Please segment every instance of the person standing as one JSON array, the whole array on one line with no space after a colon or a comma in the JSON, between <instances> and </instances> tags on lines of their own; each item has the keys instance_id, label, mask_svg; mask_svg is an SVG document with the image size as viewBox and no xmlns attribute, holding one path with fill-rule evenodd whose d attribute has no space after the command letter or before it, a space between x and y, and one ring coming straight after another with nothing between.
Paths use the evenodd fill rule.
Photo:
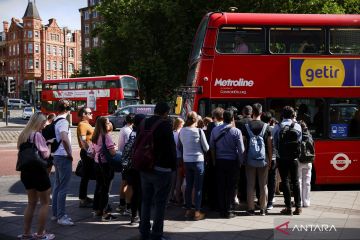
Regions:
<instances>
[{"instance_id":1,"label":"person standing","mask_svg":"<svg viewBox=\"0 0 360 240\"><path fill-rule=\"evenodd\" d=\"M295 119L296 115L294 109L290 106L286 106L283 108L282 115L283 119L282 122L274 127L273 139L277 155L278 166L283 187L284 199L286 208L280 211L283 215L300 215L302 211L301 206L301 201L299 181L299 173L298 175L299 163L298 158L300 154L300 145L302 137L302 131L301 126L297 123ZM293 191L296 209L292 213L291 204L291 198L289 178L291 178L292 189Z\"/></svg>"},{"instance_id":2,"label":"person standing","mask_svg":"<svg viewBox=\"0 0 360 240\"><path fill-rule=\"evenodd\" d=\"M225 110L223 116L224 120L224 124L214 128L211 134L210 141L210 148L212 151L212 155L215 160L215 164L217 188L217 193L220 210L220 216L224 218L232 218L236 216L230 211L231 202L232 204L234 198L237 178L239 170L240 163L243 162L244 145L241 131L233 126L234 117L232 111Z\"/></svg>"},{"instance_id":3,"label":"person standing","mask_svg":"<svg viewBox=\"0 0 360 240\"><path fill-rule=\"evenodd\" d=\"M260 191L259 201L260 209L260 215L265 216L266 212L268 192L267 184L268 180L268 171L272 163L272 137L269 125L261 121L262 106L259 102L252 105L253 113L253 120L246 124L245 125L246 129L245 134L247 144L246 150L247 154L246 163L247 195L247 202L248 208L247 212L250 216L255 214L254 197L254 191L256 183L256 179L257 177Z\"/></svg>"},{"instance_id":4,"label":"person standing","mask_svg":"<svg viewBox=\"0 0 360 240\"><path fill-rule=\"evenodd\" d=\"M57 223L61 225L74 225L74 223L70 217L66 213L66 197L68 190L68 186L71 178L72 170L72 162L73 160L71 144L71 133L67 119L71 109L69 101L65 99L61 99L58 103L58 109L59 113L55 120L60 119L55 125L55 129L56 141L61 143L58 148L53 155L54 155L55 179L54 186L52 194L52 211L53 215L52 219L57 219Z\"/></svg>"},{"instance_id":5,"label":"person standing","mask_svg":"<svg viewBox=\"0 0 360 240\"><path fill-rule=\"evenodd\" d=\"M92 120L93 116L91 109L86 107L81 107L78 112L78 116L81 120L77 127L77 138L80 149L80 157L82 161L83 165L83 174L81 178L79 189L79 207L87 207L92 208L93 200L87 196L87 190L90 177L93 172L94 163L94 159L88 156L87 151L91 143L91 139L93 134L93 127L89 123L90 120Z\"/></svg>"},{"instance_id":6,"label":"person standing","mask_svg":"<svg viewBox=\"0 0 360 240\"><path fill-rule=\"evenodd\" d=\"M172 130L172 124L168 116L170 109L169 105L165 102L161 102L156 104L154 111L154 116L144 120L141 124L137 134L134 152L139 151L137 147L142 135L142 131L152 131L153 138L153 150L154 156L153 169L148 171L140 171L141 181L142 199L140 225L139 229L142 239L147 239L150 237L154 240L167 239L163 236L164 218L165 208L171 186L172 172L176 170L176 148ZM155 204L154 209L154 217L152 227L150 223L151 215L151 209L153 203ZM140 156L143 153L138 152ZM157 127L152 130L153 126Z\"/></svg>"},{"instance_id":7,"label":"person standing","mask_svg":"<svg viewBox=\"0 0 360 240\"><path fill-rule=\"evenodd\" d=\"M48 215L50 198L51 186L49 176L45 168L37 167L33 166L33 167L21 170L21 180L27 192L28 202L24 214L24 233L18 236L18 238L23 240L28 239L54 239L56 235L45 232L45 225ZM34 143L42 158L46 159L50 156L51 150L51 144L45 140L40 131L44 128L46 121L45 115L40 112L36 112L30 119L22 132L20 133L17 144L17 148L20 149L22 144L28 142ZM37 203L40 198L40 208L38 216L38 223L37 232L33 236L31 230L31 224Z\"/></svg>"},{"instance_id":8,"label":"person standing","mask_svg":"<svg viewBox=\"0 0 360 240\"><path fill-rule=\"evenodd\" d=\"M120 197L120 201L119 205L116 210L125 216L129 216L131 212L131 207L129 203L131 202L131 197L130 197L132 190L128 189L127 182L127 169L122 170L122 180L120 186L119 193ZM119 152L123 152L124 148L124 147L128 141L130 135L133 130L133 126L135 114L133 113L129 113L126 117L125 119L126 125L120 129L119 135L118 148Z\"/></svg>"},{"instance_id":9,"label":"person standing","mask_svg":"<svg viewBox=\"0 0 360 240\"><path fill-rule=\"evenodd\" d=\"M201 209L202 192L204 173L204 161L205 157L203 156L208 152L209 148L205 135L202 129L197 128L198 116L196 112L192 111L193 112L188 113L184 128L183 128L179 134L179 139L183 147L183 158L185 166L186 188L185 194L186 204L186 210L185 217L190 218L191 216L195 220L201 220L205 218L205 214L200 211ZM194 189L195 213L193 213L191 209L192 203L192 199L193 187Z\"/></svg>"}]
</instances>

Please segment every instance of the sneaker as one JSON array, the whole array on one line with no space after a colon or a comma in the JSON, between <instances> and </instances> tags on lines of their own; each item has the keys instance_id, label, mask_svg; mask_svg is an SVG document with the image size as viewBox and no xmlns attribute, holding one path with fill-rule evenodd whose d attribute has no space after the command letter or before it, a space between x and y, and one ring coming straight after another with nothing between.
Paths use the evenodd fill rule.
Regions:
<instances>
[{"instance_id":1,"label":"sneaker","mask_svg":"<svg viewBox=\"0 0 360 240\"><path fill-rule=\"evenodd\" d=\"M55 216L51 216L51 221L56 221L57 219L57 217Z\"/></svg>"},{"instance_id":2,"label":"sneaker","mask_svg":"<svg viewBox=\"0 0 360 240\"><path fill-rule=\"evenodd\" d=\"M120 212L121 216L131 216L131 210L129 209L125 209L124 211Z\"/></svg>"},{"instance_id":3,"label":"sneaker","mask_svg":"<svg viewBox=\"0 0 360 240\"><path fill-rule=\"evenodd\" d=\"M36 239L34 235L30 234L32 235L30 235L21 234L17 236L18 239L23 240L35 240Z\"/></svg>"},{"instance_id":4,"label":"sneaker","mask_svg":"<svg viewBox=\"0 0 360 240\"><path fill-rule=\"evenodd\" d=\"M140 218L137 216L133 217L131 217L130 222L131 225L135 224L140 222Z\"/></svg>"},{"instance_id":5,"label":"sneaker","mask_svg":"<svg viewBox=\"0 0 360 240\"><path fill-rule=\"evenodd\" d=\"M280 213L284 215L292 215L293 214L291 208L285 208L281 210Z\"/></svg>"},{"instance_id":6,"label":"sneaker","mask_svg":"<svg viewBox=\"0 0 360 240\"><path fill-rule=\"evenodd\" d=\"M115 210L120 213L122 213L125 209L125 204L123 207L122 205L118 205L118 208L117 206Z\"/></svg>"},{"instance_id":7,"label":"sneaker","mask_svg":"<svg viewBox=\"0 0 360 240\"><path fill-rule=\"evenodd\" d=\"M262 209L260 211L260 215L263 216L267 215L266 214L266 210Z\"/></svg>"},{"instance_id":8,"label":"sneaker","mask_svg":"<svg viewBox=\"0 0 360 240\"><path fill-rule=\"evenodd\" d=\"M93 203L93 199L92 198L86 197L86 201L92 203Z\"/></svg>"},{"instance_id":9,"label":"sneaker","mask_svg":"<svg viewBox=\"0 0 360 240\"><path fill-rule=\"evenodd\" d=\"M255 211L253 210L248 210L246 211L247 215L252 216L256 215L255 214Z\"/></svg>"},{"instance_id":10,"label":"sneaker","mask_svg":"<svg viewBox=\"0 0 360 240\"><path fill-rule=\"evenodd\" d=\"M186 210L185 214L185 218L190 218L194 217L194 211L190 210Z\"/></svg>"},{"instance_id":11,"label":"sneaker","mask_svg":"<svg viewBox=\"0 0 360 240\"><path fill-rule=\"evenodd\" d=\"M43 235L39 235L35 234L36 239L39 240L51 240L55 239L55 235L50 233L44 233Z\"/></svg>"},{"instance_id":12,"label":"sneaker","mask_svg":"<svg viewBox=\"0 0 360 240\"><path fill-rule=\"evenodd\" d=\"M294 212L293 210L293 215L300 215L302 213L302 209L300 208L296 208Z\"/></svg>"},{"instance_id":13,"label":"sneaker","mask_svg":"<svg viewBox=\"0 0 360 240\"><path fill-rule=\"evenodd\" d=\"M267 206L267 210L269 210L273 209L273 205L272 204L268 204Z\"/></svg>"},{"instance_id":14,"label":"sneaker","mask_svg":"<svg viewBox=\"0 0 360 240\"><path fill-rule=\"evenodd\" d=\"M236 215L234 213L230 212L228 213L227 213L223 216L227 219L230 219L236 217Z\"/></svg>"},{"instance_id":15,"label":"sneaker","mask_svg":"<svg viewBox=\"0 0 360 240\"><path fill-rule=\"evenodd\" d=\"M107 222L113 221L117 219L118 218L113 215L109 213L107 214L106 215L102 217L102 221Z\"/></svg>"},{"instance_id":16,"label":"sneaker","mask_svg":"<svg viewBox=\"0 0 360 240\"><path fill-rule=\"evenodd\" d=\"M57 223L61 225L68 226L73 226L74 224L74 222L65 215L64 216L57 220Z\"/></svg>"},{"instance_id":17,"label":"sneaker","mask_svg":"<svg viewBox=\"0 0 360 240\"><path fill-rule=\"evenodd\" d=\"M70 218L67 214L63 215L66 216L64 217L71 221L73 221L71 217Z\"/></svg>"}]
</instances>

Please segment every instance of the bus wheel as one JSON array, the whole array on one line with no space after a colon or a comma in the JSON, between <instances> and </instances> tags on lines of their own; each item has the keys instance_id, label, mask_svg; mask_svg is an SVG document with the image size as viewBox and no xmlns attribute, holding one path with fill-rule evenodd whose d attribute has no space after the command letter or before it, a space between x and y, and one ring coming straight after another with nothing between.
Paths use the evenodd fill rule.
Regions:
<instances>
[{"instance_id":1,"label":"bus wheel","mask_svg":"<svg viewBox=\"0 0 360 240\"><path fill-rule=\"evenodd\" d=\"M113 122L110 121L111 126L114 132L116 129L116 128Z\"/></svg>"}]
</instances>

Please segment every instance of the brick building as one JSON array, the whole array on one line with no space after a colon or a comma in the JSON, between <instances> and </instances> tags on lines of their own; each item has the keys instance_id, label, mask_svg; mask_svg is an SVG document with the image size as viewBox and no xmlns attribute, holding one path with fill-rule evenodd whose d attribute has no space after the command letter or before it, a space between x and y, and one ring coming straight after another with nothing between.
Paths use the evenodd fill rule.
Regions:
<instances>
[{"instance_id":1,"label":"brick building","mask_svg":"<svg viewBox=\"0 0 360 240\"><path fill-rule=\"evenodd\" d=\"M91 31L95 29L97 24L102 21L101 17L94 7L102 1L100 0L87 0L87 7L86 7L79 9L79 11L81 15L81 37L82 41L81 45L82 49L83 56L83 60L85 55L89 53L92 49L97 47L101 45L101 41L98 36L93 36L91 35ZM89 68L87 67L85 63L83 63L86 70L89 71Z\"/></svg>"},{"instance_id":2,"label":"brick building","mask_svg":"<svg viewBox=\"0 0 360 240\"><path fill-rule=\"evenodd\" d=\"M16 82L16 91L7 95L10 97L20 97L31 102L39 102L40 98L41 84L43 79L55 79L68 78L77 70L81 69L81 31L76 31L72 32L66 28L60 28L55 18L49 19L47 24L43 25L37 9L35 0L28 0L28 4L22 21L12 17L10 27L8 22L4 21L3 24L5 35L5 73L6 77L13 77ZM1 43L0 45L0 55L1 53Z\"/></svg>"}]
</instances>

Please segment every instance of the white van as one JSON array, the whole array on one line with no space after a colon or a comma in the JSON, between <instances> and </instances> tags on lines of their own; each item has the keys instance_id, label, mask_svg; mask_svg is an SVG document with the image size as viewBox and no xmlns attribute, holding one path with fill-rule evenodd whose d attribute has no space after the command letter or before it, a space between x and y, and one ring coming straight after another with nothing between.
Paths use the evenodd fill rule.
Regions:
<instances>
[{"instance_id":1,"label":"white van","mask_svg":"<svg viewBox=\"0 0 360 240\"><path fill-rule=\"evenodd\" d=\"M9 98L7 101L7 104L9 108L21 108L26 106L30 106L29 105L25 100L19 99L13 99Z\"/></svg>"}]
</instances>

